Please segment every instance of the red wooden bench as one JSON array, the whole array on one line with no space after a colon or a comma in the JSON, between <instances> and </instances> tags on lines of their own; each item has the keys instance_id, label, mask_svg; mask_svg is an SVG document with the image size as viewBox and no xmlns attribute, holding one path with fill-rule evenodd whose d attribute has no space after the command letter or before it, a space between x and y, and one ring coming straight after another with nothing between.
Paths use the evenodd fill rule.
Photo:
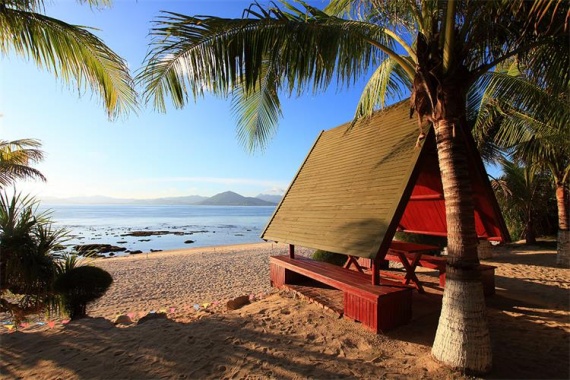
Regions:
<instances>
[{"instance_id":1,"label":"red wooden bench","mask_svg":"<svg viewBox=\"0 0 570 380\"><path fill-rule=\"evenodd\" d=\"M272 256L270 260L271 285L279 288L285 287L289 284L297 284L302 283L304 279L309 278L342 291L343 299L344 317L361 322L366 327L377 333L408 323L411 319L412 305L412 288L390 280L382 278L379 285L373 285L369 274L347 269L327 263L304 258L291 258L287 256Z\"/></svg>"},{"instance_id":2,"label":"red wooden bench","mask_svg":"<svg viewBox=\"0 0 570 380\"><path fill-rule=\"evenodd\" d=\"M422 255L418 263L419 266L431 269L437 269L439 272L439 284L441 288L445 287L446 273L446 258L444 257L429 255ZM481 273L482 281L484 289L484 293L486 296L493 295L495 291L494 272L497 267L480 263L478 269ZM385 260L400 262L399 257L388 252L385 257ZM406 254L406 256L411 262L416 257L412 254Z\"/></svg>"}]
</instances>

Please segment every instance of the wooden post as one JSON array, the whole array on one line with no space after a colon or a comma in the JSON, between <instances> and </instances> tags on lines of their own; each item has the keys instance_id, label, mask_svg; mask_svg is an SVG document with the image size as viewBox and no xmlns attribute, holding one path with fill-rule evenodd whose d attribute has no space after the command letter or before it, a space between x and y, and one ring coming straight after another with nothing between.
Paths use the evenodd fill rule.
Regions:
<instances>
[{"instance_id":1,"label":"wooden post","mask_svg":"<svg viewBox=\"0 0 570 380\"><path fill-rule=\"evenodd\" d=\"M295 246L291 244L289 244L289 257L292 259L296 258L295 257L294 253L295 249Z\"/></svg>"},{"instance_id":2,"label":"wooden post","mask_svg":"<svg viewBox=\"0 0 570 380\"><path fill-rule=\"evenodd\" d=\"M375 285L379 285L380 280L379 275L379 268L378 261L379 260L376 259L372 260L372 284Z\"/></svg>"}]
</instances>

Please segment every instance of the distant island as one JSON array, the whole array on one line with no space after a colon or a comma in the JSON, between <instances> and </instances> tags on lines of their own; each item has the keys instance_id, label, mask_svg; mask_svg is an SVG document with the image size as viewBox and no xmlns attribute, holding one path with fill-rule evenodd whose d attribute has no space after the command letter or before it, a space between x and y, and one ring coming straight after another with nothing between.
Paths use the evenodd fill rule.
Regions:
<instances>
[{"instance_id":1,"label":"distant island","mask_svg":"<svg viewBox=\"0 0 570 380\"><path fill-rule=\"evenodd\" d=\"M198 205L221 206L276 206L280 201L282 196L278 195L264 194L260 194L255 197L246 197L231 191L226 191L210 197L195 195L176 197L170 197L150 199L125 199L99 196L83 197L61 198L48 197L42 198L42 202L48 204L84 204L88 205L101 204L148 205Z\"/></svg>"}]
</instances>

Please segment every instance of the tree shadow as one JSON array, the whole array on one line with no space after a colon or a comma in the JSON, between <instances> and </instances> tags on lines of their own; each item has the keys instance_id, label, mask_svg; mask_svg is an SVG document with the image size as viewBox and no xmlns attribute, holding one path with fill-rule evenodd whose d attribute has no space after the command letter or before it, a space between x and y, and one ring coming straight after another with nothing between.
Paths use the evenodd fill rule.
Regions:
<instances>
[{"instance_id":1,"label":"tree shadow","mask_svg":"<svg viewBox=\"0 0 570 380\"><path fill-rule=\"evenodd\" d=\"M499 256L493 258L485 261L490 263L494 262L501 263L517 264L526 265L540 266L550 268L560 268L556 263L556 255L549 253L544 252L544 249L540 249L538 253L533 253L517 254L517 252L514 252Z\"/></svg>"},{"instance_id":2,"label":"tree shadow","mask_svg":"<svg viewBox=\"0 0 570 380\"><path fill-rule=\"evenodd\" d=\"M493 371L484 377L489 379L511 378L513 379L540 379L540 378L567 379L570 378L570 335L567 332L570 321L568 313L570 301L567 296L569 291L555 286L542 285L518 279L497 276L497 294L486 298L490 334L493 348ZM432 273L422 273L418 275L427 291L426 294L413 293L413 319L408 325L402 326L385 334L390 338L431 347L433 344L441 310L441 289L437 286L436 277ZM565 305L556 305L550 300L559 298L569 300ZM535 295L534 299L528 295Z\"/></svg>"},{"instance_id":3,"label":"tree shadow","mask_svg":"<svg viewBox=\"0 0 570 380\"><path fill-rule=\"evenodd\" d=\"M49 330L33 333L16 332L2 337L0 375L9 378L19 378L22 370L29 370L38 375L42 373L42 363L51 362L59 369L56 377L103 378L130 378L143 379L168 377L189 378L242 378L252 376L268 378L360 378L385 374L388 370L372 361L348 359L340 346L332 346L330 342L314 342L311 333L292 333L290 328L276 320L239 316L229 317L219 314L214 314L187 324L167 319L149 321L140 325L124 328L117 328L108 321L101 318L73 322L65 327L65 333Z\"/></svg>"},{"instance_id":4,"label":"tree shadow","mask_svg":"<svg viewBox=\"0 0 570 380\"><path fill-rule=\"evenodd\" d=\"M530 379L568 379L570 375L570 341L568 335L560 325L564 322L559 319L569 319L550 313L545 313L535 309L528 305L526 309L518 302L519 309L512 312L492 307L488 307L489 325L493 350L493 370L486 378L497 379L505 378ZM500 296L496 296L494 302L504 304L508 310L509 301L502 300Z\"/></svg>"},{"instance_id":5,"label":"tree shadow","mask_svg":"<svg viewBox=\"0 0 570 380\"><path fill-rule=\"evenodd\" d=\"M503 298L508 301L499 302L500 307L506 307L523 306L530 303L536 308L544 308L568 311L570 307L569 289L558 286L543 284L532 281L537 279L528 278L524 280L516 278L495 275L495 280L497 297L491 299L492 304ZM570 281L559 282L559 284L569 286ZM556 300L566 300L562 303Z\"/></svg>"}]
</instances>

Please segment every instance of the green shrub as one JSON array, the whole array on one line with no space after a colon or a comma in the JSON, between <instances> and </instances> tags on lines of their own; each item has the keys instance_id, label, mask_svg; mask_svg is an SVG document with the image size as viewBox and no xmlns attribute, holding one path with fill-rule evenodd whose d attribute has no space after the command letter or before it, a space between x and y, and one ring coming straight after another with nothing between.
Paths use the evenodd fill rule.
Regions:
<instances>
[{"instance_id":1,"label":"green shrub","mask_svg":"<svg viewBox=\"0 0 570 380\"><path fill-rule=\"evenodd\" d=\"M87 316L86 312L87 304L103 296L113 282L112 276L106 271L100 268L92 266L77 266L60 274L55 281L54 286L54 290L62 297L62 307L71 319L81 318Z\"/></svg>"},{"instance_id":2,"label":"green shrub","mask_svg":"<svg viewBox=\"0 0 570 380\"><path fill-rule=\"evenodd\" d=\"M339 266L343 266L347 260L347 256L342 254L335 253L322 250L317 250L313 253L312 258L313 260L325 262L333 264Z\"/></svg>"},{"instance_id":3,"label":"green shrub","mask_svg":"<svg viewBox=\"0 0 570 380\"><path fill-rule=\"evenodd\" d=\"M447 246L447 238L445 237L436 236L419 234L415 234L403 232L396 232L394 239L406 242L420 244L430 245L439 247L441 249L430 252L430 254L439 255L442 248Z\"/></svg>"}]
</instances>

